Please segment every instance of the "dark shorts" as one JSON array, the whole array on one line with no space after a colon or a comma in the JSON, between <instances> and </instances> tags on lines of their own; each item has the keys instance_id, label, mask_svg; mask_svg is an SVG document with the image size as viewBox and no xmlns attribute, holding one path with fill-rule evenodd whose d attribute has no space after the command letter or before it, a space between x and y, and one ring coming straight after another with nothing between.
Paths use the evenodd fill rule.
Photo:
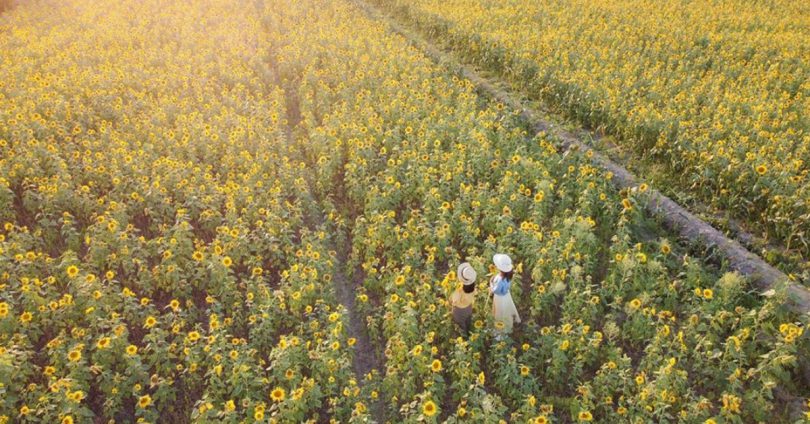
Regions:
<instances>
[{"instance_id":1,"label":"dark shorts","mask_svg":"<svg viewBox=\"0 0 810 424\"><path fill-rule=\"evenodd\" d=\"M469 334L471 327L472 309L472 305L465 308L459 308L453 307L452 314L454 322L461 328L462 332L465 336Z\"/></svg>"}]
</instances>

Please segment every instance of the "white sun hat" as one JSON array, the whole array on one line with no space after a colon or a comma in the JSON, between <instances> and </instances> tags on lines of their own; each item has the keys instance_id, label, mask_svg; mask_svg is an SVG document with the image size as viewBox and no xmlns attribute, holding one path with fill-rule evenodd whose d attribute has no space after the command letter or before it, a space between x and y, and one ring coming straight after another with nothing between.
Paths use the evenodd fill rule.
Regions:
<instances>
[{"instance_id":1,"label":"white sun hat","mask_svg":"<svg viewBox=\"0 0 810 424\"><path fill-rule=\"evenodd\" d=\"M502 272L509 272L513 270L513 266L511 258L505 254L495 254L493 257L493 262L497 269Z\"/></svg>"},{"instance_id":2,"label":"white sun hat","mask_svg":"<svg viewBox=\"0 0 810 424\"><path fill-rule=\"evenodd\" d=\"M468 263L464 262L465 263L460 264L457 270L457 278L461 281L463 285L468 286L474 284L477 277L477 274L474 268Z\"/></svg>"}]
</instances>

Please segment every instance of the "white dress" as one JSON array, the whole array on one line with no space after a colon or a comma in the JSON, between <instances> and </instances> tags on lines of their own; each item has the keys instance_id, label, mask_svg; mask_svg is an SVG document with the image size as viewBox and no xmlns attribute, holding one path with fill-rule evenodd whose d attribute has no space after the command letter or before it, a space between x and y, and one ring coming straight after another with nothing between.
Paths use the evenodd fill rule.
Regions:
<instances>
[{"instance_id":1,"label":"white dress","mask_svg":"<svg viewBox=\"0 0 810 424\"><path fill-rule=\"evenodd\" d=\"M520 323L521 320L509 290L511 284L508 280L504 280L500 275L495 275L490 282L490 287L493 292L493 315L496 322L502 323L503 327L500 331L507 334L511 332L514 323Z\"/></svg>"}]
</instances>

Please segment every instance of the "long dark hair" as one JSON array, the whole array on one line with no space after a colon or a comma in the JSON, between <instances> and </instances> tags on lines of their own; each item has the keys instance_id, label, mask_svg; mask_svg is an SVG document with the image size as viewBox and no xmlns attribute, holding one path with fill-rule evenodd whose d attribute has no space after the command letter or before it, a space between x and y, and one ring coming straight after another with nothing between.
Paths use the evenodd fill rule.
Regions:
<instances>
[{"instance_id":1,"label":"long dark hair","mask_svg":"<svg viewBox=\"0 0 810 424\"><path fill-rule=\"evenodd\" d=\"M509 281L511 281L513 277L514 273L514 271L505 272L501 271L503 278Z\"/></svg>"},{"instance_id":2,"label":"long dark hair","mask_svg":"<svg viewBox=\"0 0 810 424\"><path fill-rule=\"evenodd\" d=\"M468 285L464 285L462 286L464 293L469 293L467 294L474 292L475 288L475 284L470 284Z\"/></svg>"}]
</instances>

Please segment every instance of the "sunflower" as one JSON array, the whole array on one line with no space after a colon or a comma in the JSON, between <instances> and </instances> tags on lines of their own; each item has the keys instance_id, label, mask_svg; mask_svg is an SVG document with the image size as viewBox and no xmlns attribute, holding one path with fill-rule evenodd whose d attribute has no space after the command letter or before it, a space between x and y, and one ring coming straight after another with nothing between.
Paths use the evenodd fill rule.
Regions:
<instances>
[{"instance_id":1,"label":"sunflower","mask_svg":"<svg viewBox=\"0 0 810 424\"><path fill-rule=\"evenodd\" d=\"M431 369L434 373L442 370L442 364L440 360L438 359L436 359L432 361L431 365Z\"/></svg>"},{"instance_id":2,"label":"sunflower","mask_svg":"<svg viewBox=\"0 0 810 424\"><path fill-rule=\"evenodd\" d=\"M136 354L138 349L137 346L133 345L129 345L126 349L126 353L131 356L135 355Z\"/></svg>"},{"instance_id":3,"label":"sunflower","mask_svg":"<svg viewBox=\"0 0 810 424\"><path fill-rule=\"evenodd\" d=\"M579 421L584 422L588 422L592 421L593 417L590 411L582 411L578 413L578 417Z\"/></svg>"},{"instance_id":4,"label":"sunflower","mask_svg":"<svg viewBox=\"0 0 810 424\"><path fill-rule=\"evenodd\" d=\"M74 265L70 265L66 270L68 277L73 278L77 276L79 272L79 268ZM72 417L71 420L72 422Z\"/></svg>"},{"instance_id":5,"label":"sunflower","mask_svg":"<svg viewBox=\"0 0 810 424\"><path fill-rule=\"evenodd\" d=\"M764 175L768 172L768 168L764 165L758 165L755 169L755 170L760 176Z\"/></svg>"},{"instance_id":6,"label":"sunflower","mask_svg":"<svg viewBox=\"0 0 810 424\"><path fill-rule=\"evenodd\" d=\"M430 417L434 416L438 411L436 404L431 400L429 400L422 406L422 411L425 416Z\"/></svg>"},{"instance_id":7,"label":"sunflower","mask_svg":"<svg viewBox=\"0 0 810 424\"><path fill-rule=\"evenodd\" d=\"M627 210L631 210L632 208L632 204L630 200L626 198L624 199L622 199L621 203L624 209Z\"/></svg>"},{"instance_id":8,"label":"sunflower","mask_svg":"<svg viewBox=\"0 0 810 424\"><path fill-rule=\"evenodd\" d=\"M272 390L270 396L272 400L276 402L280 402L284 400L286 395L284 389L277 387L276 388Z\"/></svg>"},{"instance_id":9,"label":"sunflower","mask_svg":"<svg viewBox=\"0 0 810 424\"><path fill-rule=\"evenodd\" d=\"M149 406L152 402L151 396L147 394L146 395L140 396L138 400L138 406L141 408L145 408Z\"/></svg>"},{"instance_id":10,"label":"sunflower","mask_svg":"<svg viewBox=\"0 0 810 424\"><path fill-rule=\"evenodd\" d=\"M154 326L157 322L156 318L152 316L148 316L145 321L144 325L145 326L143 327L148 329L154 327Z\"/></svg>"},{"instance_id":11,"label":"sunflower","mask_svg":"<svg viewBox=\"0 0 810 424\"><path fill-rule=\"evenodd\" d=\"M72 362L76 362L80 360L82 356L82 355L81 351L77 350L71 350L68 354L68 359Z\"/></svg>"},{"instance_id":12,"label":"sunflower","mask_svg":"<svg viewBox=\"0 0 810 424\"><path fill-rule=\"evenodd\" d=\"M222 258L222 262L223 266L228 267L230 267L233 263L232 259L228 256L224 256L226 257Z\"/></svg>"},{"instance_id":13,"label":"sunflower","mask_svg":"<svg viewBox=\"0 0 810 424\"><path fill-rule=\"evenodd\" d=\"M110 344L110 338L108 337L103 337L97 341L97 348L101 350L102 349L106 349Z\"/></svg>"},{"instance_id":14,"label":"sunflower","mask_svg":"<svg viewBox=\"0 0 810 424\"><path fill-rule=\"evenodd\" d=\"M79 390L73 392L68 394L68 398L74 402L81 402L84 398L85 396L83 391Z\"/></svg>"}]
</instances>

